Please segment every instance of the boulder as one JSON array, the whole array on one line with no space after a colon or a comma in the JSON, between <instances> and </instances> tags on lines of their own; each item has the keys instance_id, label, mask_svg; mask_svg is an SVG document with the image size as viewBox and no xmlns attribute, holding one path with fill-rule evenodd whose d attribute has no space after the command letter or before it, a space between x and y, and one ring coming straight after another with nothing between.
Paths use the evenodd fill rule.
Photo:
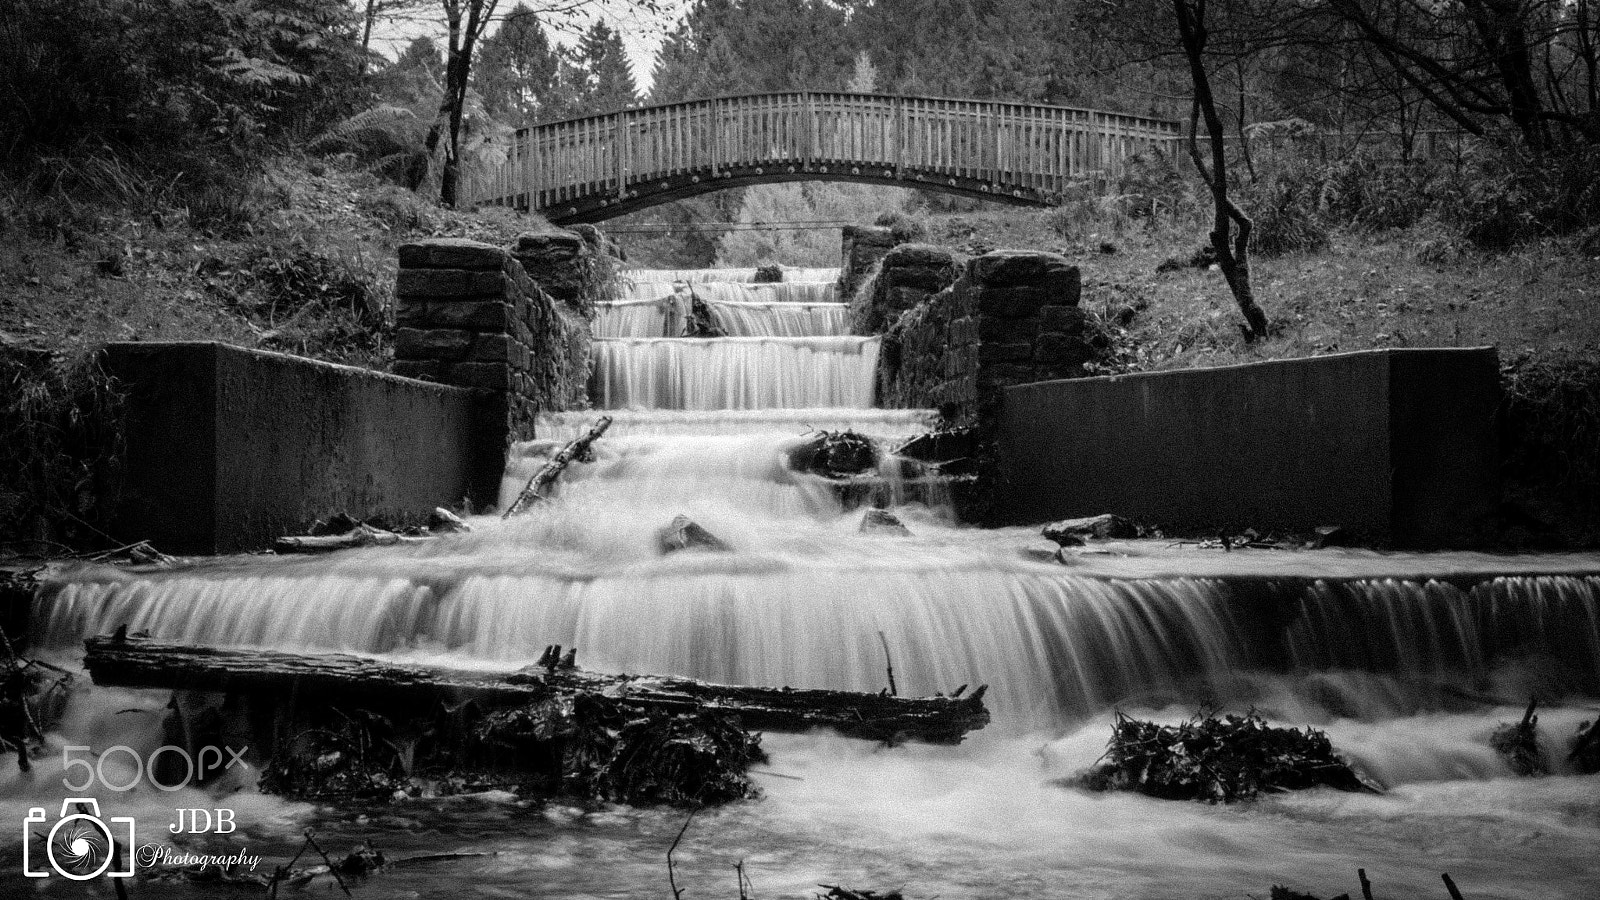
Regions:
<instances>
[{"instance_id":1,"label":"boulder","mask_svg":"<svg viewBox=\"0 0 1600 900\"><path fill-rule=\"evenodd\" d=\"M732 550L726 543L681 513L657 534L658 547L663 554L693 549L713 551L727 551Z\"/></svg>"},{"instance_id":2,"label":"boulder","mask_svg":"<svg viewBox=\"0 0 1600 900\"><path fill-rule=\"evenodd\" d=\"M911 537L913 533L895 516L886 510L875 508L870 508L865 512L858 529L860 533L877 534L886 534Z\"/></svg>"},{"instance_id":3,"label":"boulder","mask_svg":"<svg viewBox=\"0 0 1600 900\"><path fill-rule=\"evenodd\" d=\"M1111 514L1062 520L1045 526L1042 530L1042 535L1062 546L1076 546L1087 538L1106 540L1137 537L1137 528L1125 518Z\"/></svg>"}]
</instances>

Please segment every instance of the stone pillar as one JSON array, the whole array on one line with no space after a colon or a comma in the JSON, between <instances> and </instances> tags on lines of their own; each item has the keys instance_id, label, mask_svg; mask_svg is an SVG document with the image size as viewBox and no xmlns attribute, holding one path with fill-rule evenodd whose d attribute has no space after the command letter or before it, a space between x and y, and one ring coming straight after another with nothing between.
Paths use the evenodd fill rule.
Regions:
<instances>
[{"instance_id":1,"label":"stone pillar","mask_svg":"<svg viewBox=\"0 0 1600 900\"><path fill-rule=\"evenodd\" d=\"M897 242L891 227L858 225L844 227L843 232L839 300L852 303L858 290L865 281L873 268Z\"/></svg>"},{"instance_id":2,"label":"stone pillar","mask_svg":"<svg viewBox=\"0 0 1600 900\"><path fill-rule=\"evenodd\" d=\"M895 317L885 334L880 361L880 400L885 406L938 408L948 425L964 428L964 468L978 479L955 484L958 513L967 521L988 522L994 518L993 498L999 472L994 463L994 436L1005 386L1086 375L1085 365L1098 358L1104 345L1097 322L1080 308L1081 282L1079 270L1058 254L1001 249L969 261L954 284L920 300L904 312L883 311ZM905 299L955 272L947 252L905 244L884 257L880 277L887 305L897 296Z\"/></svg>"},{"instance_id":3,"label":"stone pillar","mask_svg":"<svg viewBox=\"0 0 1600 900\"><path fill-rule=\"evenodd\" d=\"M1086 364L1099 358L1100 351L1095 345L1099 328L1081 307L1081 277L1079 269L1059 254L1016 250L997 250L976 258L968 264L962 288L972 292L978 342L976 381L979 420L987 417L998 402L1000 389L1009 385L1084 376Z\"/></svg>"},{"instance_id":4,"label":"stone pillar","mask_svg":"<svg viewBox=\"0 0 1600 900\"><path fill-rule=\"evenodd\" d=\"M881 257L878 274L868 289L862 291L852 302L852 331L867 335L883 333L905 312L956 281L962 269L957 256L950 251L927 244L902 244L891 249Z\"/></svg>"},{"instance_id":5,"label":"stone pillar","mask_svg":"<svg viewBox=\"0 0 1600 900\"><path fill-rule=\"evenodd\" d=\"M592 225L576 225L571 230L557 229L524 233L518 237L512 254L550 296L587 315L596 300L614 299L613 261L623 258L620 249Z\"/></svg>"},{"instance_id":6,"label":"stone pillar","mask_svg":"<svg viewBox=\"0 0 1600 900\"><path fill-rule=\"evenodd\" d=\"M497 473L491 485L486 475L476 491L481 503L498 491L498 473L509 441L531 438L538 405L529 376L531 335L529 321L538 289L508 252L492 245L464 239L434 239L401 246L396 291L396 327L392 373L480 391L476 443L482 456L478 469Z\"/></svg>"}]
</instances>

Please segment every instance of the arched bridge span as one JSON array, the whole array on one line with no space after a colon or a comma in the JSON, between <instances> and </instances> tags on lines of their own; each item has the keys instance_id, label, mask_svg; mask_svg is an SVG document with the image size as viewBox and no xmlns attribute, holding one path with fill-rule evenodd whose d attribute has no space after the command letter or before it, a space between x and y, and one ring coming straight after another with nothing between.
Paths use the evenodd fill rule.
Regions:
<instances>
[{"instance_id":1,"label":"arched bridge span","mask_svg":"<svg viewBox=\"0 0 1600 900\"><path fill-rule=\"evenodd\" d=\"M851 93L790 92L727 97L634 109L519 129L505 163L484 178L468 183L466 195L473 203L537 210L558 224L600 221L686 196L750 184L802 180L844 180L919 188L1024 205L1055 203L1072 184L1099 176L1114 176L1128 157L1139 152L1176 153L1182 128L1172 121L1056 106Z\"/></svg>"}]
</instances>

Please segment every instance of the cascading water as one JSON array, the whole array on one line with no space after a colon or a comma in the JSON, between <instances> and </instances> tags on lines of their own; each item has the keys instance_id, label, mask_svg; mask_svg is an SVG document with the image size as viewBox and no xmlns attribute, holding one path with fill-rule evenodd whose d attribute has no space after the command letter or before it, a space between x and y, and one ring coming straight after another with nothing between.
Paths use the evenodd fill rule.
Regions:
<instances>
[{"instance_id":1,"label":"cascading water","mask_svg":"<svg viewBox=\"0 0 1600 900\"><path fill-rule=\"evenodd\" d=\"M697 273L636 271L637 280L624 281L624 299L599 306L593 327L594 374L590 393L598 407L611 409L736 410L871 406L879 339L848 335L847 305L832 302L834 280L778 283L717 282L698 277L673 279L691 284L693 295L705 304L725 338L686 338L664 334L668 314L663 304L674 288L666 276L685 276Z\"/></svg>"},{"instance_id":2,"label":"cascading water","mask_svg":"<svg viewBox=\"0 0 1600 900\"><path fill-rule=\"evenodd\" d=\"M703 410L870 406L878 355L878 338L840 337L643 338L596 340L593 345L594 367L591 396L600 408L627 408Z\"/></svg>"},{"instance_id":3,"label":"cascading water","mask_svg":"<svg viewBox=\"0 0 1600 900\"><path fill-rule=\"evenodd\" d=\"M1569 735L1600 698L1600 580L1596 560L1323 551L1318 554L1224 553L1135 545L1061 566L1031 530L959 528L937 503L896 507L914 537L858 533L859 515L826 480L791 470L784 460L808 431L856 429L890 442L925 429L930 412L871 409L871 341L816 335L799 338L597 340L597 404L621 408L590 463L570 467L547 502L509 523L475 518L473 533L319 559L235 557L174 571L131 574L90 565L62 575L36 599L37 647L69 658L83 637L126 627L179 642L340 651L502 670L531 663L548 643L579 647L579 661L593 670L672 673L728 682L879 691L885 683L884 635L902 694L919 695L985 682L996 723L958 748L908 747L891 752L827 736L768 736L767 799L699 815L679 850L677 878L707 897L741 858L766 896L809 896L819 881L951 897L1243 896L1279 882L1326 895L1349 889L1357 865L1369 870L1381 896L1438 895L1438 872L1449 871L1470 897L1581 897L1600 880L1600 779L1569 774L1514 781L1487 740L1537 690L1546 734ZM326 842L373 840L395 855L467 848L497 855L429 864L397 884L374 878L367 896L433 896L469 883L479 892L529 896L633 896L655 889L681 816L653 810L527 810L488 798L391 807L370 819L258 798L243 806L249 844L289 857L306 823ZM1259 710L1281 722L1325 726L1337 746L1391 790L1382 798L1310 792L1227 810L1123 796L1093 797L1049 784L1099 756L1112 708L1171 719L1206 703ZM76 701L61 742L158 746L162 694L98 690ZM594 412L544 416L538 440L512 448L502 501L560 444L589 425ZM656 530L683 513L729 543L732 552L659 555ZM0 815L59 787L60 766L0 785ZM891 461L875 476L892 484L905 470Z\"/></svg>"}]
</instances>

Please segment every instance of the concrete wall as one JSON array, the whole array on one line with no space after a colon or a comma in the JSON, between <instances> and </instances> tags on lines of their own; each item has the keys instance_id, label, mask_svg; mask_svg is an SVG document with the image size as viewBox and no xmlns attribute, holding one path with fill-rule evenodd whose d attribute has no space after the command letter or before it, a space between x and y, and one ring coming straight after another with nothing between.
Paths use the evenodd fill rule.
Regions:
<instances>
[{"instance_id":1,"label":"concrete wall","mask_svg":"<svg viewBox=\"0 0 1600 900\"><path fill-rule=\"evenodd\" d=\"M214 343L112 343L106 350L106 368L128 387L123 487L111 528L118 539L149 540L164 553L214 553L256 549L280 535L300 532L317 518L341 510L359 518L381 517L395 524L424 517L435 505L455 506L465 497L492 502L502 461L498 444L484 454L480 401L470 390Z\"/></svg>"},{"instance_id":2,"label":"concrete wall","mask_svg":"<svg viewBox=\"0 0 1600 900\"><path fill-rule=\"evenodd\" d=\"M1010 523L1029 523L1109 512L1182 531L1215 528L1306 529L1335 523L1398 546L1429 547L1468 545L1480 539L1498 500L1495 412L1499 401L1498 363L1493 348L1383 350L1219 368L1045 382L1007 387L999 410L997 510Z\"/></svg>"}]
</instances>

